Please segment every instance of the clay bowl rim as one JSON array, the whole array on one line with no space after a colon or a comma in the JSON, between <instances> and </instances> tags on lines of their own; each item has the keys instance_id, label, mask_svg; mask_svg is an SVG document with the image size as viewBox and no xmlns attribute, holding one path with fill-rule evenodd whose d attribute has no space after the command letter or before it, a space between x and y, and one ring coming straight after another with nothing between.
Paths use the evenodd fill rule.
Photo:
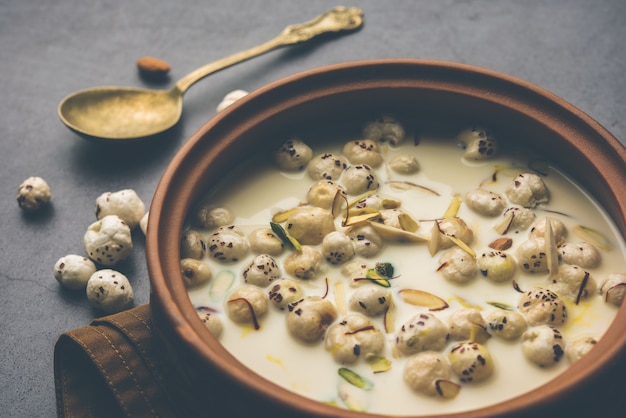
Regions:
<instances>
[{"instance_id":1,"label":"clay bowl rim","mask_svg":"<svg viewBox=\"0 0 626 418\"><path fill-rule=\"evenodd\" d=\"M626 189L626 148L594 119L561 98L535 85L508 75L471 65L440 61L412 59L384 59L341 63L305 71L274 82L251 93L211 119L195 133L170 162L157 187L151 205L146 241L146 253L151 286L151 306L162 311L160 316L175 337L197 356L225 375L276 403L288 405L295 411L313 416L335 416L337 408L299 396L271 384L261 377L249 372L212 337L198 318L187 296L179 267L179 242L186 214L200 191L206 187L203 170L230 147L229 142L292 109L332 97L382 89L388 90L414 88L420 91L454 95L501 108L535 122L548 133L564 139L573 152L582 155L593 175L601 175L603 180L600 200L611 202L611 207L606 207L622 235L626 237L626 195L619 192ZM592 353L569 367L561 376L548 384L512 399L470 412L473 416L518 413L564 398L576 387L578 381L596 375L621 353L626 344L626 321L616 319L626 318L626 305L622 305L607 334L600 340ZM342 410L343 416L358 418L372 415ZM446 416L466 416L466 411Z\"/></svg>"}]
</instances>

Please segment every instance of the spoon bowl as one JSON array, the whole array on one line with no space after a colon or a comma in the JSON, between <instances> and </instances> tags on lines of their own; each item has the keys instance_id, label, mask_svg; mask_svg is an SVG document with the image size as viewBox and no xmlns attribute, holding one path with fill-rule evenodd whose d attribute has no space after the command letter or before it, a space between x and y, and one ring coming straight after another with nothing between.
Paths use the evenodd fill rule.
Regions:
<instances>
[{"instance_id":1,"label":"spoon bowl","mask_svg":"<svg viewBox=\"0 0 626 418\"><path fill-rule=\"evenodd\" d=\"M228 67L281 47L306 41L321 34L359 29L363 22L363 12L357 8L336 7L307 22L288 26L276 37L257 46L206 65L190 73L177 82L174 87L168 90L155 90L113 86L97 87L78 91L64 98L58 106L58 114L62 122L72 130L84 137L105 140L129 140L149 137L167 130L177 124L181 116L183 95L191 85L209 75Z\"/></svg>"},{"instance_id":2,"label":"spoon bowl","mask_svg":"<svg viewBox=\"0 0 626 418\"><path fill-rule=\"evenodd\" d=\"M59 107L59 112L63 121L70 129L83 136L122 140L135 139L154 135L175 126L182 114L182 93L175 87L169 90L155 90L135 88L127 88L111 86L94 88L78 91L62 101Z\"/></svg>"}]
</instances>

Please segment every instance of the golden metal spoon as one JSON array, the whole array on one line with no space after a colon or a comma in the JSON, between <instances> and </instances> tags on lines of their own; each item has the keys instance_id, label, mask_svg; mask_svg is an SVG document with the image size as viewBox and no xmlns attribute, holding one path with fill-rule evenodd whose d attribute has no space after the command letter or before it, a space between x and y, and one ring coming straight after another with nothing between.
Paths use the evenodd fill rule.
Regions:
<instances>
[{"instance_id":1,"label":"golden metal spoon","mask_svg":"<svg viewBox=\"0 0 626 418\"><path fill-rule=\"evenodd\" d=\"M318 35L325 33L357 29L363 24L363 12L357 8L336 7L310 21L286 27L278 36L262 44L206 65L183 77L170 90L154 90L124 87L105 86L87 89L76 92L63 99L58 106L58 114L64 124L77 133L90 138L114 140L136 139L157 134L171 128L179 121L182 111L182 97L190 86L207 76L218 71L281 47L306 41Z\"/></svg>"}]
</instances>

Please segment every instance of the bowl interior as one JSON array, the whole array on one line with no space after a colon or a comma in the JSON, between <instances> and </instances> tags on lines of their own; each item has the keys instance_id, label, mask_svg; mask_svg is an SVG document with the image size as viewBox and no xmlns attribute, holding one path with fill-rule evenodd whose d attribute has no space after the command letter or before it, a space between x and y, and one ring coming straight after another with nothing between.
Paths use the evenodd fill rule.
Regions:
<instances>
[{"instance_id":1,"label":"bowl interior","mask_svg":"<svg viewBox=\"0 0 626 418\"><path fill-rule=\"evenodd\" d=\"M169 330L168 339L174 339L200 361L273 402L290 404L296 410L318 416L334 416L335 408L302 398L270 385L261 377L243 370L239 363L213 338L199 321L190 303L180 274L178 245L185 217L193 203L237 163L276 144L295 132L343 126L348 121L363 120L383 114L391 114L425 129L457 131L459 126L477 124L510 134L499 141L526 145L540 152L578 182L597 199L610 215L622 234L626 236L626 196L621 192L626 189L626 152L621 144L590 117L551 93L517 79L486 70L458 64L415 60L384 60L341 64L296 75L272 84L252 93L212 119L194 135L175 157L164 174L155 194L151 208L146 248L152 288L151 302L159 318L159 326ZM626 344L626 321L616 320L593 353L569 368L555 384L493 407L487 412L494 413L537 407L574 389L577 380L588 378L615 358ZM346 410L346 416L363 416ZM622 306L617 319L626 315Z\"/></svg>"}]
</instances>

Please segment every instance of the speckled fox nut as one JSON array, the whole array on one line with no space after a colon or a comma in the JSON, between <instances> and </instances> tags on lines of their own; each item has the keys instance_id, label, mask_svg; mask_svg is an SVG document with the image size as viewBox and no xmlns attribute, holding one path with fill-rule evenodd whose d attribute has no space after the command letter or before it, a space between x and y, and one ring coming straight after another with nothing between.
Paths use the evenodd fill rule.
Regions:
<instances>
[{"instance_id":1,"label":"speckled fox nut","mask_svg":"<svg viewBox=\"0 0 626 418\"><path fill-rule=\"evenodd\" d=\"M138 226L145 213L145 205L134 190L130 189L126 189L115 192L107 192L100 195L96 200L95 214L97 219L101 219L109 215L116 215L128 224L131 230Z\"/></svg>"},{"instance_id":2,"label":"speckled fox nut","mask_svg":"<svg viewBox=\"0 0 626 418\"><path fill-rule=\"evenodd\" d=\"M238 100L246 96L248 93L247 91L239 89L230 92L225 95L216 108L216 112L220 112Z\"/></svg>"},{"instance_id":3,"label":"speckled fox nut","mask_svg":"<svg viewBox=\"0 0 626 418\"><path fill-rule=\"evenodd\" d=\"M521 173L513 180L505 192L506 195L512 203L527 208L535 208L538 204L547 203L549 200L550 194L547 187L539 175L532 173Z\"/></svg>"},{"instance_id":4,"label":"speckled fox nut","mask_svg":"<svg viewBox=\"0 0 626 418\"><path fill-rule=\"evenodd\" d=\"M126 276L117 271L109 269L96 271L89 279L86 289L86 294L89 301L92 306L107 313L116 313L131 307L134 297L133 290Z\"/></svg>"},{"instance_id":5,"label":"speckled fox nut","mask_svg":"<svg viewBox=\"0 0 626 418\"><path fill-rule=\"evenodd\" d=\"M449 380L451 375L451 367L449 361L443 354L432 351L425 351L416 354L408 358L403 371L403 379L413 390L428 395L433 396L437 394L436 382L441 379Z\"/></svg>"},{"instance_id":6,"label":"speckled fox nut","mask_svg":"<svg viewBox=\"0 0 626 418\"><path fill-rule=\"evenodd\" d=\"M60 258L55 264L54 269L54 278L62 285L70 289L84 289L91 275L96 272L96 266L89 258L80 255L70 254Z\"/></svg>"},{"instance_id":7,"label":"speckled fox nut","mask_svg":"<svg viewBox=\"0 0 626 418\"><path fill-rule=\"evenodd\" d=\"M329 301L318 296L308 296L288 306L287 323L288 330L291 335L305 342L312 343L320 341L323 337L328 327L334 322L337 317L337 311L334 305Z\"/></svg>"},{"instance_id":8,"label":"speckled fox nut","mask_svg":"<svg viewBox=\"0 0 626 418\"><path fill-rule=\"evenodd\" d=\"M40 177L29 177L20 184L17 195L17 201L20 208L28 212L35 212L48 203L51 197L51 191L46 181Z\"/></svg>"},{"instance_id":9,"label":"speckled fox nut","mask_svg":"<svg viewBox=\"0 0 626 418\"><path fill-rule=\"evenodd\" d=\"M351 364L357 362L359 358L364 358L369 355L378 354L384 349L385 343L385 338L382 332L373 325L368 318L360 314L354 314L348 315L339 322L330 327L325 338L325 349L330 352L333 357L338 363L345 364Z\"/></svg>"},{"instance_id":10,"label":"speckled fox nut","mask_svg":"<svg viewBox=\"0 0 626 418\"><path fill-rule=\"evenodd\" d=\"M464 158L471 160L483 160L494 156L497 152L497 142L493 134L484 128L478 127L471 127L460 132L457 137L465 146Z\"/></svg>"},{"instance_id":11,"label":"speckled fox nut","mask_svg":"<svg viewBox=\"0 0 626 418\"><path fill-rule=\"evenodd\" d=\"M132 243L131 231L128 225L116 215L108 215L90 225L85 233L83 241L85 249L89 257L94 261L105 266L112 266L125 259L131 254L133 246Z\"/></svg>"},{"instance_id":12,"label":"speckled fox nut","mask_svg":"<svg viewBox=\"0 0 626 418\"><path fill-rule=\"evenodd\" d=\"M280 169L287 171L298 171L304 169L311 160L313 156L311 148L304 142L296 138L293 138L286 141L277 148L273 154L274 161Z\"/></svg>"}]
</instances>

